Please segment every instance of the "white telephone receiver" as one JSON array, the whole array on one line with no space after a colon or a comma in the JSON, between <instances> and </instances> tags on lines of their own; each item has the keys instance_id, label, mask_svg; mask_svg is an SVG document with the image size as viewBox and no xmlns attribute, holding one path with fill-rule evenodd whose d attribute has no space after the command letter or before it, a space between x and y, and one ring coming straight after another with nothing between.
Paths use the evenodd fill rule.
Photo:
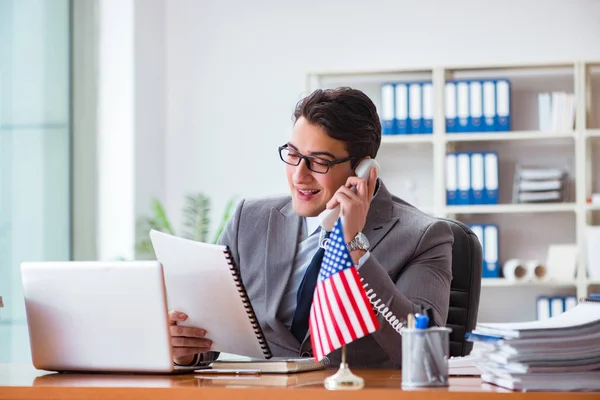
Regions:
<instances>
[{"instance_id":1,"label":"white telephone receiver","mask_svg":"<svg viewBox=\"0 0 600 400\"><path fill-rule=\"evenodd\" d=\"M341 211L340 205L339 205L332 209L327 209L322 212L319 216L320 225L324 231L328 232L332 231L339 216ZM369 175L372 168L375 167L377 172L377 176L379 176L380 167L378 163L375 159L364 159L356 166L355 171L356 176L363 179L369 179ZM356 187L352 187L352 191L356 191Z\"/></svg>"}]
</instances>

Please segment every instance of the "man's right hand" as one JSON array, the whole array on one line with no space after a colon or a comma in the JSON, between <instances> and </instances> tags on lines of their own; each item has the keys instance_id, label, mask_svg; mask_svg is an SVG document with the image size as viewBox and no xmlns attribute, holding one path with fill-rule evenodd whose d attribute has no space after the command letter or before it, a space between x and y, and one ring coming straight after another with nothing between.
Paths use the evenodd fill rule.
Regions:
<instances>
[{"instance_id":1,"label":"man's right hand","mask_svg":"<svg viewBox=\"0 0 600 400\"><path fill-rule=\"evenodd\" d=\"M212 344L212 340L205 339L206 331L201 328L180 326L176 323L186 321L188 317L185 313L177 311L170 311L169 316L171 342L173 353L173 359L176 364L181 365L189 365L193 360L195 354L204 353L209 351Z\"/></svg>"}]
</instances>

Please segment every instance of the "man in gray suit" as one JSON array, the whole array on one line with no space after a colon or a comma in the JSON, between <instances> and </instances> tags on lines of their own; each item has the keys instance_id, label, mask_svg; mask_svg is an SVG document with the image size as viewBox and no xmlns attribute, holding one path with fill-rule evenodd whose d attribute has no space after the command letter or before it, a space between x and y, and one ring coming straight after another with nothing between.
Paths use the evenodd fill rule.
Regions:
<instances>
[{"instance_id":1,"label":"man in gray suit","mask_svg":"<svg viewBox=\"0 0 600 400\"><path fill-rule=\"evenodd\" d=\"M348 242L350 253L359 273L378 300L390 310L386 313L378 313L380 328L377 332L357 340L347 346L347 361L353 367L401 367L401 335L385 320L393 317L404 320L408 314L420 312L423 307L432 309L433 325L444 326L448 314L451 274L452 231L446 223L424 213L390 193L373 169L367 181L354 176L354 168L363 159L376 157L381 142L381 127L375 106L364 93L347 87L333 90L318 90L299 102L294 113L294 124L290 140L278 149L280 157L285 164L291 196L275 197L241 201L218 242L230 247L258 319L274 356L312 356L311 342L304 318L300 314L299 291L319 242L318 215L325 209L341 205L345 219L344 236ZM210 332L178 326L177 322L186 319L185 313L171 312L171 318L175 363L184 365L214 357L210 350ZM333 363L339 362L340 353L338 349L329 355Z\"/></svg>"}]
</instances>

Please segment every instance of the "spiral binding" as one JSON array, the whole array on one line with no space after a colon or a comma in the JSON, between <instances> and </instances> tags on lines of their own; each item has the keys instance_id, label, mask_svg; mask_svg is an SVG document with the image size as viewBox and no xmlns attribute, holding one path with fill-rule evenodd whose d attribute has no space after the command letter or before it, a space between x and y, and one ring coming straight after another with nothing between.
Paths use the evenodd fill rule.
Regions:
<instances>
[{"instance_id":1,"label":"spiral binding","mask_svg":"<svg viewBox=\"0 0 600 400\"><path fill-rule=\"evenodd\" d=\"M381 299L377 299L377 295L373 289L368 289L369 284L364 281L364 278L361 278L361 282L366 292L367 297L377 313L381 314L383 317L396 332L402 335L402 329L404 326L404 322L398 319L387 306L383 303L381 303Z\"/></svg>"},{"instance_id":2,"label":"spiral binding","mask_svg":"<svg viewBox=\"0 0 600 400\"><path fill-rule=\"evenodd\" d=\"M242 300L246 312L263 353L267 359L271 358L272 354L258 320L254 311L246 290L243 284L240 273L230 252L229 247L225 247L224 253L236 286Z\"/></svg>"}]
</instances>

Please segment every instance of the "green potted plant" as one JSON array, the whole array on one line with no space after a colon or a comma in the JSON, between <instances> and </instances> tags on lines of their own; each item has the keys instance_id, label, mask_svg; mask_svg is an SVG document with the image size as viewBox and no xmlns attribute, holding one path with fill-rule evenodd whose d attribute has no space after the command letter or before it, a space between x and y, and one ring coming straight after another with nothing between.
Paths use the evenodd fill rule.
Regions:
<instances>
[{"instance_id":1,"label":"green potted plant","mask_svg":"<svg viewBox=\"0 0 600 400\"><path fill-rule=\"evenodd\" d=\"M209 197L202 193L186 195L185 199L185 203L182 211L183 215L183 227L179 236L175 231L162 203L158 199L153 199L151 203L151 212L149 216L142 217L137 220L137 231L136 254L136 259L156 259L155 254L148 233L152 229L201 242L209 243L209 240L211 202ZM234 197L227 202L225 210L213 239L210 243L216 243L232 213L237 199Z\"/></svg>"}]
</instances>

